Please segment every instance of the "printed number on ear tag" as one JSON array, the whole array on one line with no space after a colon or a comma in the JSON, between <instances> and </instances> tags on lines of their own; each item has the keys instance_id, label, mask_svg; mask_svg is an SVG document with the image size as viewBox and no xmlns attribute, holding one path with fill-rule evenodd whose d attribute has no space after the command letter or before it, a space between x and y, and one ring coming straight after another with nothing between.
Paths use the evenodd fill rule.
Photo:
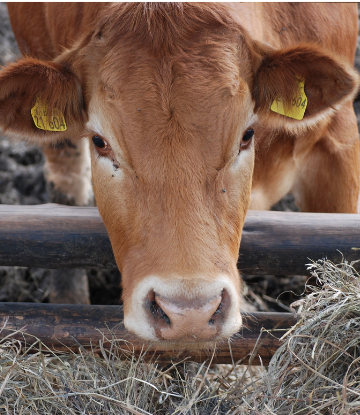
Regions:
<instances>
[{"instance_id":1,"label":"printed number on ear tag","mask_svg":"<svg viewBox=\"0 0 360 415\"><path fill-rule=\"evenodd\" d=\"M58 109L54 109L51 115L50 113L49 115L47 105L42 103L37 100L35 106L31 110L31 114L36 127L43 130L50 131L65 131L67 128L64 116Z\"/></svg>"},{"instance_id":2,"label":"printed number on ear tag","mask_svg":"<svg viewBox=\"0 0 360 415\"><path fill-rule=\"evenodd\" d=\"M285 106L281 98L275 99L271 106L271 110L282 115L299 120L303 119L307 105L307 98L304 91L304 81L297 80L298 84L298 91L295 97L293 98L290 106Z\"/></svg>"}]
</instances>

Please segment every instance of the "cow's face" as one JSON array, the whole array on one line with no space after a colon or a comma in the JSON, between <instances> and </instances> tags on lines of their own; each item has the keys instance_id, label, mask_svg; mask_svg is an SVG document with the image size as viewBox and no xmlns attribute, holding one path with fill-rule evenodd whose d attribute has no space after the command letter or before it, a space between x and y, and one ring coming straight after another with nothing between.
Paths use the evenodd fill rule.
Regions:
<instances>
[{"instance_id":1,"label":"cow's face","mask_svg":"<svg viewBox=\"0 0 360 415\"><path fill-rule=\"evenodd\" d=\"M287 128L294 133L313 125L355 94L357 87L357 75L343 63L323 54L315 47L304 45L283 51L275 51L253 42L245 32L233 23L226 24L214 15L208 17L182 10L175 20L165 14L164 10L160 13L168 37L158 30L159 20L150 16L143 23L144 13L121 20L111 11L95 31L54 62L42 62L25 58L0 73L0 125L10 133L19 136L27 135L37 141L86 135L90 142L93 181L98 207L107 228L122 278L125 322L127 328L146 340L185 343L202 343L229 336L241 326L240 281L236 265L242 229L250 197L256 135L256 119L267 128ZM37 98L64 113L68 128L66 132L53 133L37 129L29 113ZM304 80L308 103L303 121L293 120L270 111L273 100L280 97L290 105L298 89L297 77ZM131 27L122 27L119 21L128 23ZM128 10L144 7L136 4Z\"/></svg>"},{"instance_id":2,"label":"cow's face","mask_svg":"<svg viewBox=\"0 0 360 415\"><path fill-rule=\"evenodd\" d=\"M249 203L254 157L254 146L252 137L253 106L249 82L242 72L250 75L250 62L233 40L217 42L208 35L209 47L202 37L164 57L153 54L145 47L118 44L117 54L111 48L102 61L88 108L89 121L87 125L91 148L93 184L98 207L109 233L117 263L122 275L124 309L126 327L148 340L163 340L195 342L211 340L230 335L238 329L241 323L240 308L240 280L236 265L242 228Z\"/></svg>"}]
</instances>

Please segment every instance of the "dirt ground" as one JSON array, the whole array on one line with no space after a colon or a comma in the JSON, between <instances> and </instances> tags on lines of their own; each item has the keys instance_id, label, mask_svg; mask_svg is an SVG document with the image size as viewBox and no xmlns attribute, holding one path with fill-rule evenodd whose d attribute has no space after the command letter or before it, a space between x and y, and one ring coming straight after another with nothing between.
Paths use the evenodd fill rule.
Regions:
<instances>
[{"instance_id":1,"label":"dirt ground","mask_svg":"<svg viewBox=\"0 0 360 415\"><path fill-rule=\"evenodd\" d=\"M0 136L0 204L15 204L30 205L48 203L49 197L43 172L44 158L40 149L25 142L11 142L6 136ZM304 291L306 276L249 276L243 276L247 286L247 298L259 311L281 311L288 310L289 304L298 299ZM49 288L46 284L46 277L49 271L45 269L34 268L0 267L0 301L47 302L49 292ZM116 270L107 270L101 271L87 270L92 304L118 304L120 299L120 273ZM5 3L0 3L0 64L3 65L16 59L20 55L8 20L7 10ZM276 210L297 210L293 197L288 195L272 209ZM359 119L360 109L360 101L354 103ZM357 66L360 70L360 56L357 54Z\"/></svg>"}]
</instances>

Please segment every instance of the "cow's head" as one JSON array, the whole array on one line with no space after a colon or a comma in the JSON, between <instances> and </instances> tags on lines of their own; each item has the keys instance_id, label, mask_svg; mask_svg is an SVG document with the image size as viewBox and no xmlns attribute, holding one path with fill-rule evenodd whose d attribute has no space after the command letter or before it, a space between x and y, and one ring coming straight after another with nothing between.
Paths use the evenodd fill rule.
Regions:
<instances>
[{"instance_id":1,"label":"cow's head","mask_svg":"<svg viewBox=\"0 0 360 415\"><path fill-rule=\"evenodd\" d=\"M236 266L242 229L250 198L257 122L271 128L285 128L295 132L313 126L354 95L358 84L357 74L342 62L310 45L301 45L283 50L275 50L253 41L243 29L233 22L222 7L164 5L152 7L136 4L113 6L100 18L97 26L76 45L52 62L25 58L3 69L0 75L0 125L7 133L39 142L87 136L90 142L93 183L98 207L108 231L122 279L125 322L127 328L147 340L192 343L211 341L230 336L241 327L240 279ZM64 114L68 129L64 132L51 132L37 129L30 113L37 99ZM304 81L308 102L303 120L296 120L270 111L273 101L280 98L288 106L298 92L299 79Z\"/></svg>"}]
</instances>

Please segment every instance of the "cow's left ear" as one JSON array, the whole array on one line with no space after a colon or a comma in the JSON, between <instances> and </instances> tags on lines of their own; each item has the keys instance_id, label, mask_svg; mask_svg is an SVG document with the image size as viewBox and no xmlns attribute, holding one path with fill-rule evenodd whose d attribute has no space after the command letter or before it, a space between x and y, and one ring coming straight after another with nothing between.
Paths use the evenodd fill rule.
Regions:
<instances>
[{"instance_id":1,"label":"cow's left ear","mask_svg":"<svg viewBox=\"0 0 360 415\"><path fill-rule=\"evenodd\" d=\"M76 137L82 133L86 120L86 115L80 81L72 71L64 65L56 62L42 61L32 58L24 58L14 63L9 65L0 71L0 129L12 136L29 139L36 142L40 142L68 137Z\"/></svg>"},{"instance_id":2,"label":"cow's left ear","mask_svg":"<svg viewBox=\"0 0 360 415\"><path fill-rule=\"evenodd\" d=\"M359 88L359 75L350 65L324 52L317 46L306 44L301 45L283 50L272 50L266 46L261 50L257 44L257 52L258 62L254 80L253 96L255 103L255 111L258 115L261 123L274 127L292 129L297 129L313 125L330 115L345 102L354 98Z\"/></svg>"}]
</instances>

